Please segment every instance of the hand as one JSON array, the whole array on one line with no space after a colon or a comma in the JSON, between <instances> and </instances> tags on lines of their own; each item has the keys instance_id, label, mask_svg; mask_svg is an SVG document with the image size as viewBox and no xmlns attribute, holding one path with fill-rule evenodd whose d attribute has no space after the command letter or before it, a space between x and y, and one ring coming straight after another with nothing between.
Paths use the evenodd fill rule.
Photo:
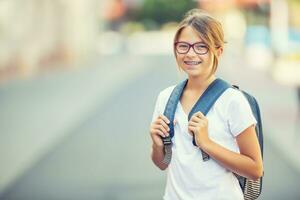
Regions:
<instances>
[{"instance_id":1,"label":"hand","mask_svg":"<svg viewBox=\"0 0 300 200\"><path fill-rule=\"evenodd\" d=\"M210 141L209 137L208 136L208 121L206 117L200 112L196 112L198 113L194 113L190 120L188 124L188 130L190 134L195 136L195 141L198 147L201 148Z\"/></svg>"},{"instance_id":2,"label":"hand","mask_svg":"<svg viewBox=\"0 0 300 200\"><path fill-rule=\"evenodd\" d=\"M169 129L170 131L168 124L170 123L169 119L165 116L161 114L162 115L159 115L157 119L152 123L151 122L150 129L150 134L154 145L156 146L163 147L163 143L161 137L164 137L169 136ZM176 122L174 119L174 124L175 126Z\"/></svg>"}]
</instances>

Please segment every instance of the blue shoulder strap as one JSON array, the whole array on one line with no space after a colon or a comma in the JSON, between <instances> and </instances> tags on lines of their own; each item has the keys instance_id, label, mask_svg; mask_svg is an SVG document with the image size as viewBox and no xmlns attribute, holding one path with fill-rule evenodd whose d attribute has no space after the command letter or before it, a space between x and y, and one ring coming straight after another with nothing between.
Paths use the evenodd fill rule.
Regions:
<instances>
[{"instance_id":1,"label":"blue shoulder strap","mask_svg":"<svg viewBox=\"0 0 300 200\"><path fill-rule=\"evenodd\" d=\"M211 83L198 100L191 110L188 116L189 121L193 114L199 111L206 115L215 102L221 95L226 89L232 87L230 84L223 80L219 78L217 78ZM187 83L188 79L186 79L175 87L170 96L167 103L164 111L164 115L169 119L171 123L169 125L170 130L169 132L170 136L165 138L162 138L165 146L166 145L171 144L171 139L174 135L174 124L173 124L176 108L179 102L180 98ZM194 137L193 139L193 143L196 147L195 139ZM206 157L209 155L204 155L207 156L203 159L207 160L210 157ZM204 153L203 151L202 154Z\"/></svg>"},{"instance_id":2,"label":"blue shoulder strap","mask_svg":"<svg viewBox=\"0 0 300 200\"><path fill-rule=\"evenodd\" d=\"M218 78L211 83L198 100L194 106L191 110L188 116L188 121L189 121L193 114L199 111L201 112L206 116L210 109L214 104L218 98L222 95L225 90L233 86L230 85L230 84L223 80L219 78ZM193 138L193 144L196 146L195 140Z\"/></svg>"},{"instance_id":3,"label":"blue shoulder strap","mask_svg":"<svg viewBox=\"0 0 300 200\"><path fill-rule=\"evenodd\" d=\"M164 111L164 115L172 122L174 121L175 113L176 109L183 91L187 83L187 80L189 79L187 79L177 85L173 90L169 98ZM174 135L174 125L175 124L171 123L169 125L170 130L169 132L171 139Z\"/></svg>"}]
</instances>

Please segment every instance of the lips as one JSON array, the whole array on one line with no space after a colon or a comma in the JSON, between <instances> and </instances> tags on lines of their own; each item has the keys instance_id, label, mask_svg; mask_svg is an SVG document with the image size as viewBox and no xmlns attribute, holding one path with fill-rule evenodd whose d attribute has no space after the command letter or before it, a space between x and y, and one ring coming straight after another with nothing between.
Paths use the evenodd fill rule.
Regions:
<instances>
[{"instance_id":1,"label":"lips","mask_svg":"<svg viewBox=\"0 0 300 200\"><path fill-rule=\"evenodd\" d=\"M201 63L201 61L185 61L183 62L187 65L197 65Z\"/></svg>"}]
</instances>

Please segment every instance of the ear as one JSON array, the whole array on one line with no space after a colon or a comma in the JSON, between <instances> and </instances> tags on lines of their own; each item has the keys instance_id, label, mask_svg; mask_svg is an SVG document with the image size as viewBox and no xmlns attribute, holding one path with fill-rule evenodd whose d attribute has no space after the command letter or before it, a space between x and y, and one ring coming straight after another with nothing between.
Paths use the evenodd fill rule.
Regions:
<instances>
[{"instance_id":1,"label":"ear","mask_svg":"<svg viewBox=\"0 0 300 200\"><path fill-rule=\"evenodd\" d=\"M223 48L221 47L220 46L217 50L217 56L219 57L223 52Z\"/></svg>"}]
</instances>

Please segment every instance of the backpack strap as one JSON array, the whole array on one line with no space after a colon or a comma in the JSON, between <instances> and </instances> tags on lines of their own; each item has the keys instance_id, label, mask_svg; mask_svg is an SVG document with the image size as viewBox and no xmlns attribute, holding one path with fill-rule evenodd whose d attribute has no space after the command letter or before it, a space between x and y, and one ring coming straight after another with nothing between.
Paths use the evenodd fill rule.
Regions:
<instances>
[{"instance_id":1,"label":"backpack strap","mask_svg":"<svg viewBox=\"0 0 300 200\"><path fill-rule=\"evenodd\" d=\"M169 137L161 138L164 144L165 150L165 157L163 161L165 164L169 164L171 160L171 150L172 142L171 140L174 135L174 125L173 123L177 106L184 89L187 83L188 79L186 79L175 87L170 96L166 105L165 109L164 114L170 121L169 127L170 129L169 133ZM227 82L219 78L217 78L211 83L198 100L191 110L188 116L189 121L193 114L199 111L206 115L215 102L221 95L225 90L231 87ZM209 158L208 154L201 150L202 152L203 161L207 161ZM193 144L196 146L195 138L193 136Z\"/></svg>"},{"instance_id":2,"label":"backpack strap","mask_svg":"<svg viewBox=\"0 0 300 200\"><path fill-rule=\"evenodd\" d=\"M188 79L186 79L175 87L172 92L169 98L164 111L164 115L172 122L174 121L175 113L176 109L183 91L187 83ZM175 124L171 123L169 125L170 130L169 134L172 139L174 135L174 125Z\"/></svg>"},{"instance_id":3,"label":"backpack strap","mask_svg":"<svg viewBox=\"0 0 300 200\"><path fill-rule=\"evenodd\" d=\"M216 101L223 93L227 89L232 87L230 84L223 80L219 78L218 78L211 83L198 100L194 106L191 110L188 116L188 122L193 115L193 114L199 111L204 115L206 116L209 111ZM209 160L209 155L205 153L205 152L201 150L202 154L203 161L205 161ZM193 135L193 143L196 147L195 137Z\"/></svg>"},{"instance_id":4,"label":"backpack strap","mask_svg":"<svg viewBox=\"0 0 300 200\"><path fill-rule=\"evenodd\" d=\"M253 96L246 92L240 89L239 86L233 85L233 89L234 88L238 90L243 93L243 94L247 100L251 108L253 114L257 122L257 124L255 127L256 132L258 140L260 145L261 152L262 158L263 156L263 147L264 149L263 142L263 132L262 125L261 114L259 106L257 101L254 96Z\"/></svg>"},{"instance_id":5,"label":"backpack strap","mask_svg":"<svg viewBox=\"0 0 300 200\"><path fill-rule=\"evenodd\" d=\"M168 165L170 163L172 155L172 142L171 140L174 135L174 120L176 108L177 106L183 91L187 83L188 79L186 79L175 87L172 92L169 98L164 111L164 115L168 118L170 122L168 125L170 129L168 137L162 137L162 142L163 140L165 154L164 158L162 162Z\"/></svg>"},{"instance_id":6,"label":"backpack strap","mask_svg":"<svg viewBox=\"0 0 300 200\"><path fill-rule=\"evenodd\" d=\"M234 174L238 180L244 194L244 199L247 200L253 200L258 198L258 197L261 193L262 189L263 177L261 177L257 180L252 180L241 176L235 173ZM255 128L261 151L261 154L263 158L263 133L261 116L259 106L257 101L255 97L244 91L239 89L239 87L235 85L233 85L233 87L243 93L243 94L247 100L251 108L253 114L257 122Z\"/></svg>"}]
</instances>

